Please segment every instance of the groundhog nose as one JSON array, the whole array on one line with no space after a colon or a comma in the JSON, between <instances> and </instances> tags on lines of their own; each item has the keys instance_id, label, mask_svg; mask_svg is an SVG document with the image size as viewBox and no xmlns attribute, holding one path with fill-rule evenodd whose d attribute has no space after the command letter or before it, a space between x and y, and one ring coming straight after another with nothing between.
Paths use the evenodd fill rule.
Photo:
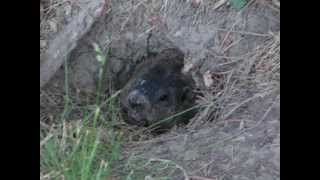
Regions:
<instances>
[{"instance_id":1,"label":"groundhog nose","mask_svg":"<svg viewBox=\"0 0 320 180\"><path fill-rule=\"evenodd\" d=\"M147 102L146 98L144 94L138 90L135 90L131 92L128 97L128 102L130 107L135 109L138 108L143 108Z\"/></svg>"}]
</instances>

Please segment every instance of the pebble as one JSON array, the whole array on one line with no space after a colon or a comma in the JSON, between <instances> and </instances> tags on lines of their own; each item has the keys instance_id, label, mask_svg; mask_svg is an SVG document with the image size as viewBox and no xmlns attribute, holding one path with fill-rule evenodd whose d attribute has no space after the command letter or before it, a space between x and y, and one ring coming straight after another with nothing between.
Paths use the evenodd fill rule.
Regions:
<instances>
[{"instance_id":1,"label":"pebble","mask_svg":"<svg viewBox=\"0 0 320 180\"><path fill-rule=\"evenodd\" d=\"M45 48L47 45L47 41L45 40L40 40L40 48Z\"/></svg>"}]
</instances>

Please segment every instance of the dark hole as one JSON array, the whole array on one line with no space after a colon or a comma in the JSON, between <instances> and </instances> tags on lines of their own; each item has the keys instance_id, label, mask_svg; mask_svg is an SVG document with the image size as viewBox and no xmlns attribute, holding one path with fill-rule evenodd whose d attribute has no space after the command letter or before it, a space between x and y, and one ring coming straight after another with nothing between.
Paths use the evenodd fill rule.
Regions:
<instances>
[{"instance_id":1,"label":"dark hole","mask_svg":"<svg viewBox=\"0 0 320 180\"><path fill-rule=\"evenodd\" d=\"M122 114L123 113L127 115L128 113L128 112L124 107L122 110Z\"/></svg>"},{"instance_id":2,"label":"dark hole","mask_svg":"<svg viewBox=\"0 0 320 180\"><path fill-rule=\"evenodd\" d=\"M186 99L187 98L186 94L183 94L181 98L181 100L183 103Z\"/></svg>"}]
</instances>

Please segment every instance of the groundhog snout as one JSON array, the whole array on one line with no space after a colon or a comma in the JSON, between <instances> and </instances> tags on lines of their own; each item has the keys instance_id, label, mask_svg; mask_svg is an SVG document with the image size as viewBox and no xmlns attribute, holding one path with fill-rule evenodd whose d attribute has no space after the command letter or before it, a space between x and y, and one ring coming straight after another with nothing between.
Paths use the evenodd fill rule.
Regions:
<instances>
[{"instance_id":1,"label":"groundhog snout","mask_svg":"<svg viewBox=\"0 0 320 180\"><path fill-rule=\"evenodd\" d=\"M141 91L137 90L133 90L133 91L129 93L128 98L128 103L131 109L133 109L137 111L142 111L146 108L149 103L148 99L147 98Z\"/></svg>"}]
</instances>

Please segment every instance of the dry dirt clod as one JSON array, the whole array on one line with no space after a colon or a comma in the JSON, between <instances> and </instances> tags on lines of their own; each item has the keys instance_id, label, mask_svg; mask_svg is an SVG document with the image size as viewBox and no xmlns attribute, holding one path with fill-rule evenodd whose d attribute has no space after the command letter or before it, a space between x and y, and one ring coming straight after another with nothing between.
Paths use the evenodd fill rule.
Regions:
<instances>
[{"instance_id":1,"label":"dry dirt clod","mask_svg":"<svg viewBox=\"0 0 320 180\"><path fill-rule=\"evenodd\" d=\"M40 40L40 48L45 48L47 45L47 41L45 40Z\"/></svg>"},{"instance_id":2,"label":"dry dirt clod","mask_svg":"<svg viewBox=\"0 0 320 180\"><path fill-rule=\"evenodd\" d=\"M212 76L210 71L206 71L203 76L203 78L205 86L209 88L213 83L213 81Z\"/></svg>"},{"instance_id":3,"label":"dry dirt clod","mask_svg":"<svg viewBox=\"0 0 320 180\"><path fill-rule=\"evenodd\" d=\"M189 63L185 64L185 65L183 69L183 73L188 73L194 66L194 64L192 63Z\"/></svg>"},{"instance_id":4,"label":"dry dirt clod","mask_svg":"<svg viewBox=\"0 0 320 180\"><path fill-rule=\"evenodd\" d=\"M54 32L57 32L58 31L58 27L57 23L53 20L49 20L48 23L50 27L50 30Z\"/></svg>"},{"instance_id":5,"label":"dry dirt clod","mask_svg":"<svg viewBox=\"0 0 320 180\"><path fill-rule=\"evenodd\" d=\"M70 16L72 11L72 6L69 4L68 3L65 7L65 14L66 16Z\"/></svg>"},{"instance_id":6,"label":"dry dirt clod","mask_svg":"<svg viewBox=\"0 0 320 180\"><path fill-rule=\"evenodd\" d=\"M191 2L191 6L195 8L198 8L202 2L202 0L192 0Z\"/></svg>"},{"instance_id":7,"label":"dry dirt clod","mask_svg":"<svg viewBox=\"0 0 320 180\"><path fill-rule=\"evenodd\" d=\"M273 4L280 8L280 0L272 0Z\"/></svg>"}]
</instances>

